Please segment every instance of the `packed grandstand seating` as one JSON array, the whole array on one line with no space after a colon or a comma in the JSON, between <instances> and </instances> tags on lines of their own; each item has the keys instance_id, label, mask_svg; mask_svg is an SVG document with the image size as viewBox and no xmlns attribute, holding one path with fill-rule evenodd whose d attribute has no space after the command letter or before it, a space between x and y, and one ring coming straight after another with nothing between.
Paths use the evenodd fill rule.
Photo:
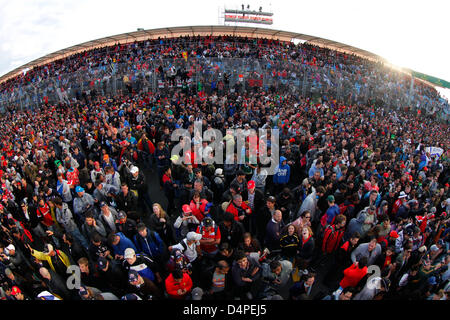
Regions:
<instances>
[{"instance_id":1,"label":"packed grandstand seating","mask_svg":"<svg viewBox=\"0 0 450 320\"><path fill-rule=\"evenodd\" d=\"M443 112L449 105L434 88L396 70L359 56L310 45L266 39L225 36L186 36L120 44L82 52L31 69L0 84L1 165L0 296L3 300L41 299L46 300L157 300L161 299L200 300L396 300L448 300L450 275L449 236L450 205L449 128ZM277 155L275 172L270 172L263 163L250 161L254 146L250 130L266 129L265 135L258 136L257 148L263 146ZM219 154L231 145L234 162L210 163L204 159ZM71 286L73 276L66 269L77 265L81 273L81 286ZM218 129L223 137L208 141L201 135L207 128ZM194 136L172 139L175 129L185 129ZM174 155L174 148L181 143L189 145L187 153ZM204 128L194 132L200 122Z\"/></svg>"}]
</instances>

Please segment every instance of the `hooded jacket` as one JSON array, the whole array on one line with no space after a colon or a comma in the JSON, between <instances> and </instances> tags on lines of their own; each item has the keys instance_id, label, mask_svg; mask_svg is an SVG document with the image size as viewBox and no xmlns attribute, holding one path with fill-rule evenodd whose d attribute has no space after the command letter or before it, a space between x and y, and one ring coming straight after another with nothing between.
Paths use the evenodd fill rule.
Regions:
<instances>
[{"instance_id":1,"label":"hooded jacket","mask_svg":"<svg viewBox=\"0 0 450 320\"><path fill-rule=\"evenodd\" d=\"M147 235L144 239L139 233L134 236L134 242L137 248L136 252L140 252L144 253L153 258L162 256L164 253L164 244L158 233L151 230L147 228Z\"/></svg>"},{"instance_id":2,"label":"hooded jacket","mask_svg":"<svg viewBox=\"0 0 450 320\"><path fill-rule=\"evenodd\" d=\"M281 156L279 165L277 166L274 174L273 179L274 184L286 184L289 182L290 176L290 166L287 164L283 165L283 161L287 161L286 157Z\"/></svg>"},{"instance_id":3,"label":"hooded jacket","mask_svg":"<svg viewBox=\"0 0 450 320\"><path fill-rule=\"evenodd\" d=\"M356 217L351 219L347 227L347 229L345 239L349 239L353 233L358 232L361 236L362 230L362 226L364 222L365 218L365 215L360 214Z\"/></svg>"},{"instance_id":4,"label":"hooded jacket","mask_svg":"<svg viewBox=\"0 0 450 320\"><path fill-rule=\"evenodd\" d=\"M316 209L318 200L317 197L316 190L313 188L311 193L306 197L301 206L297 214L297 218L300 217L301 213L308 210L311 214L311 221L316 221L317 219L315 216Z\"/></svg>"},{"instance_id":5,"label":"hooded jacket","mask_svg":"<svg viewBox=\"0 0 450 320\"><path fill-rule=\"evenodd\" d=\"M125 236L122 232L119 232L115 234L120 237L120 240L118 244L116 245L111 245L111 246L115 255L116 254L123 256L125 251L127 248L131 248L136 251L137 251L135 246L132 241Z\"/></svg>"},{"instance_id":6,"label":"hooded jacket","mask_svg":"<svg viewBox=\"0 0 450 320\"><path fill-rule=\"evenodd\" d=\"M72 212L71 211L66 203L62 203L62 206L60 210L57 206L55 212L57 222L61 224L67 232L71 232L77 229L79 229L78 228L73 218Z\"/></svg>"}]
</instances>

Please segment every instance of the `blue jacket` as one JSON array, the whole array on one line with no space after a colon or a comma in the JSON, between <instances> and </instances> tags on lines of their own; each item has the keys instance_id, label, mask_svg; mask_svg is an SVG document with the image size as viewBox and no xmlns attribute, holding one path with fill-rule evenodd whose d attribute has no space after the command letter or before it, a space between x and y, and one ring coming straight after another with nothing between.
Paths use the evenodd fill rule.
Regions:
<instances>
[{"instance_id":1,"label":"blue jacket","mask_svg":"<svg viewBox=\"0 0 450 320\"><path fill-rule=\"evenodd\" d=\"M151 257L160 257L164 252L164 244L158 233L147 228L147 235L145 238L138 234L135 235L133 240L137 248L137 252L146 254Z\"/></svg>"},{"instance_id":2,"label":"blue jacket","mask_svg":"<svg viewBox=\"0 0 450 320\"><path fill-rule=\"evenodd\" d=\"M333 220L336 216L340 214L340 209L338 205L334 204L333 206L329 207L327 211L326 210L327 218L327 224L331 224Z\"/></svg>"},{"instance_id":3,"label":"blue jacket","mask_svg":"<svg viewBox=\"0 0 450 320\"><path fill-rule=\"evenodd\" d=\"M276 184L286 184L289 182L290 176L290 167L288 164L284 165L282 163L287 160L285 157L281 156L280 159L280 163L277 167L275 173L273 177L273 182Z\"/></svg>"},{"instance_id":4,"label":"blue jacket","mask_svg":"<svg viewBox=\"0 0 450 320\"><path fill-rule=\"evenodd\" d=\"M112 245L112 247L115 255L116 254L121 255L123 256L125 251L127 248L131 248L136 251L136 248L132 241L128 238L121 232L116 233L120 238L120 242L116 245Z\"/></svg>"}]
</instances>

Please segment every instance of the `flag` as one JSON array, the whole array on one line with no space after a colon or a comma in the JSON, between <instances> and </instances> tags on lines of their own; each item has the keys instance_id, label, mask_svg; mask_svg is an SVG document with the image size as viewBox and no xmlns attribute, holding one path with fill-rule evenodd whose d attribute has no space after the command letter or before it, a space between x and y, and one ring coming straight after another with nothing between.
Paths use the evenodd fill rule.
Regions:
<instances>
[{"instance_id":1,"label":"flag","mask_svg":"<svg viewBox=\"0 0 450 320\"><path fill-rule=\"evenodd\" d=\"M187 51L183 51L182 54L182 56L185 60L187 62L188 55Z\"/></svg>"}]
</instances>

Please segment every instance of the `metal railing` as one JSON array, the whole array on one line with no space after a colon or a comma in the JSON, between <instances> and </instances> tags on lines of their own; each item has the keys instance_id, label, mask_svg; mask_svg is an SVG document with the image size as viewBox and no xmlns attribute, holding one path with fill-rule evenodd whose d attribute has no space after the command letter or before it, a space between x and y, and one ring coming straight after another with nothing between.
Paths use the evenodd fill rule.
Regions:
<instances>
[{"instance_id":1,"label":"metal railing","mask_svg":"<svg viewBox=\"0 0 450 320\"><path fill-rule=\"evenodd\" d=\"M350 103L363 103L392 109L409 108L421 108L424 112L435 113L440 120L448 120L449 112L448 102L422 95L403 80L395 76L388 78L383 70L362 71L356 67L352 66L341 68L334 66L315 66L288 59L282 60L243 58L219 58L191 56L186 61L180 58L136 59L132 62L118 63L82 69L75 72L58 75L17 88L11 91L0 93L0 111L3 112L13 105L17 110L36 109L45 101L51 104L83 99L83 95L100 95L105 96L126 93L131 89L135 92L165 90L175 87L188 86L203 90L208 93L214 90L236 90L241 92L258 87L264 90L275 90L280 93L293 93L308 97L326 97ZM171 72L175 69L179 72L175 75ZM158 68L164 70L159 73Z\"/></svg>"}]
</instances>

